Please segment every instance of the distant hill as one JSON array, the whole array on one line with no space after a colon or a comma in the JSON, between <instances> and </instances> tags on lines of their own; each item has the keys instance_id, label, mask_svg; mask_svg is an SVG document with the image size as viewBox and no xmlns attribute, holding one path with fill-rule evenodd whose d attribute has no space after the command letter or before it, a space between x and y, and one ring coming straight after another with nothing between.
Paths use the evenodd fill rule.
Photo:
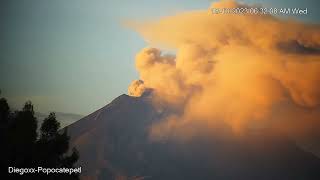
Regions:
<instances>
[{"instance_id":1,"label":"distant hill","mask_svg":"<svg viewBox=\"0 0 320 180\"><path fill-rule=\"evenodd\" d=\"M158 121L162 117L167 115L166 112L158 112L152 106L150 97L146 96L140 97L132 97L125 95L121 95L109 104L93 113L68 126L68 132L71 137L72 145L77 147L80 152L80 157L79 164L83 169L82 179L133 179L172 180L273 180L320 180L320 159L314 155L301 149L294 143L284 138L277 138L270 136L259 135L250 137L241 138L241 140L210 137L211 138L196 138L184 143L180 143L169 139L165 141L150 141L148 138L148 129L154 121Z\"/></svg>"},{"instance_id":2,"label":"distant hill","mask_svg":"<svg viewBox=\"0 0 320 180\"><path fill-rule=\"evenodd\" d=\"M61 128L63 128L79 120L85 116L76 114L69 113L59 112L55 112L57 120L61 123ZM36 112L35 115L38 120L38 127L40 127L40 125L45 118L48 117L49 113L44 113Z\"/></svg>"}]
</instances>

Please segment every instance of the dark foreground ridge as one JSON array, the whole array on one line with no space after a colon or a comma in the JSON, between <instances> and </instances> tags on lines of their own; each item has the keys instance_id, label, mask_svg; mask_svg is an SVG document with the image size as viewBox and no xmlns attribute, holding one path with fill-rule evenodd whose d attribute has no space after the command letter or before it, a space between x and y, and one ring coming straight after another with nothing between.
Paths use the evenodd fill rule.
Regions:
<instances>
[{"instance_id":1,"label":"dark foreground ridge","mask_svg":"<svg viewBox=\"0 0 320 180\"><path fill-rule=\"evenodd\" d=\"M302 180L300 179L316 180L320 180L320 159L310 153L304 151L293 143L285 139L269 137L252 137L243 139L240 141L209 138L194 139L185 143L180 143L172 141L163 141L159 142L151 141L148 137L148 129L152 122L160 119L166 114L155 110L151 104L151 99L146 96L138 98L125 95L121 95L109 104L68 127L68 132L71 137L72 145L76 146L81 155L79 161L83 171L81 178L111 179L124 178L122 179L185 180L192 180L196 179L211 180L258 180Z\"/></svg>"}]
</instances>

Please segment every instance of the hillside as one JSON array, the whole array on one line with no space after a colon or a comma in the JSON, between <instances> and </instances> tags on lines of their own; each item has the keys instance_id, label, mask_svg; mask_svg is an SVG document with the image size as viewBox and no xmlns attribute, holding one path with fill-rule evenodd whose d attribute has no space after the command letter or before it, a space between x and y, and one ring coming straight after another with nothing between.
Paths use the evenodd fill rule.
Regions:
<instances>
[{"instance_id":1,"label":"hillside","mask_svg":"<svg viewBox=\"0 0 320 180\"><path fill-rule=\"evenodd\" d=\"M148 129L154 121L159 120L161 116L165 116L166 114L158 112L153 108L150 98L146 96L140 97L132 97L125 95L121 95L109 104L68 127L68 132L71 137L72 145L77 147L80 152L80 159L79 164L83 169L82 179L115 179L119 178L130 179L149 179L160 180L164 179L185 180L191 179L246 180L253 180L260 179L271 180L320 179L320 159L314 155L304 151L292 142L284 138L280 139L275 137L258 135L253 137L247 137L239 139L217 138L212 137L208 138L196 138L184 143L168 139L165 141L151 141L148 137Z\"/></svg>"}]
</instances>

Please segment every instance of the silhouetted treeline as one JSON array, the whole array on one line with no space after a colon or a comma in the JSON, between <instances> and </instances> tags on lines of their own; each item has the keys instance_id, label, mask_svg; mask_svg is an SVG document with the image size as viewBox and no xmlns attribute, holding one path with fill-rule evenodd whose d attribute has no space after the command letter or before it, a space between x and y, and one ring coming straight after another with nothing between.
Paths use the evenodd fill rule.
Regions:
<instances>
[{"instance_id":1,"label":"silhouetted treeline","mask_svg":"<svg viewBox=\"0 0 320 180\"><path fill-rule=\"evenodd\" d=\"M64 131L59 130L60 124L56 119L55 114L51 113L43 122L38 133L37 128L37 120L34 114L33 106L31 102L26 102L22 110L11 112L10 108L5 98L0 98L0 155L1 175L0 179L6 180L7 179L66 179L79 179L78 174L68 175L70 174L58 174L56 173L47 175L42 173L36 173L20 175L15 173L11 174L8 173L8 167L27 168L35 168L39 167L50 168L57 168L62 167L69 168L73 167L75 163L78 159L79 155L76 149L72 149L71 154L69 150L69 138L65 129Z\"/></svg>"}]
</instances>

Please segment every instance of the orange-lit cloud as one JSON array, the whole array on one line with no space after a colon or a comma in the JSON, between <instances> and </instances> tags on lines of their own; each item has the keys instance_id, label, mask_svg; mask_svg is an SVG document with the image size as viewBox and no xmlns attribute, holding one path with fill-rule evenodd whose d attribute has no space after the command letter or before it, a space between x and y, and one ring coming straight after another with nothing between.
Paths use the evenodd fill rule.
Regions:
<instances>
[{"instance_id":1,"label":"orange-lit cloud","mask_svg":"<svg viewBox=\"0 0 320 180\"><path fill-rule=\"evenodd\" d=\"M141 80L134 80L130 85L128 89L128 95L132 96L139 97L143 94L146 89L143 81Z\"/></svg>"},{"instance_id":2,"label":"orange-lit cloud","mask_svg":"<svg viewBox=\"0 0 320 180\"><path fill-rule=\"evenodd\" d=\"M222 122L230 126L233 132L242 133L249 129L262 128L271 128L280 132L295 136L308 136L320 127L320 26L307 24L293 20L282 19L268 15L260 15L212 14L211 7L207 10L186 12L152 21L130 23L130 26L140 33L151 46L163 47L176 50L176 56L162 54L160 50L155 48L145 48L136 55L136 66L143 84L137 83L144 88L137 88L136 81L129 88L129 93L137 97L143 93L142 89L152 88L156 97L156 105L160 102L181 109L180 113L171 116L161 123L154 126L151 132L157 135L176 133L195 133L197 125L201 124L212 129ZM213 8L249 6L232 1L213 2ZM138 92L133 92L136 88Z\"/></svg>"}]
</instances>

